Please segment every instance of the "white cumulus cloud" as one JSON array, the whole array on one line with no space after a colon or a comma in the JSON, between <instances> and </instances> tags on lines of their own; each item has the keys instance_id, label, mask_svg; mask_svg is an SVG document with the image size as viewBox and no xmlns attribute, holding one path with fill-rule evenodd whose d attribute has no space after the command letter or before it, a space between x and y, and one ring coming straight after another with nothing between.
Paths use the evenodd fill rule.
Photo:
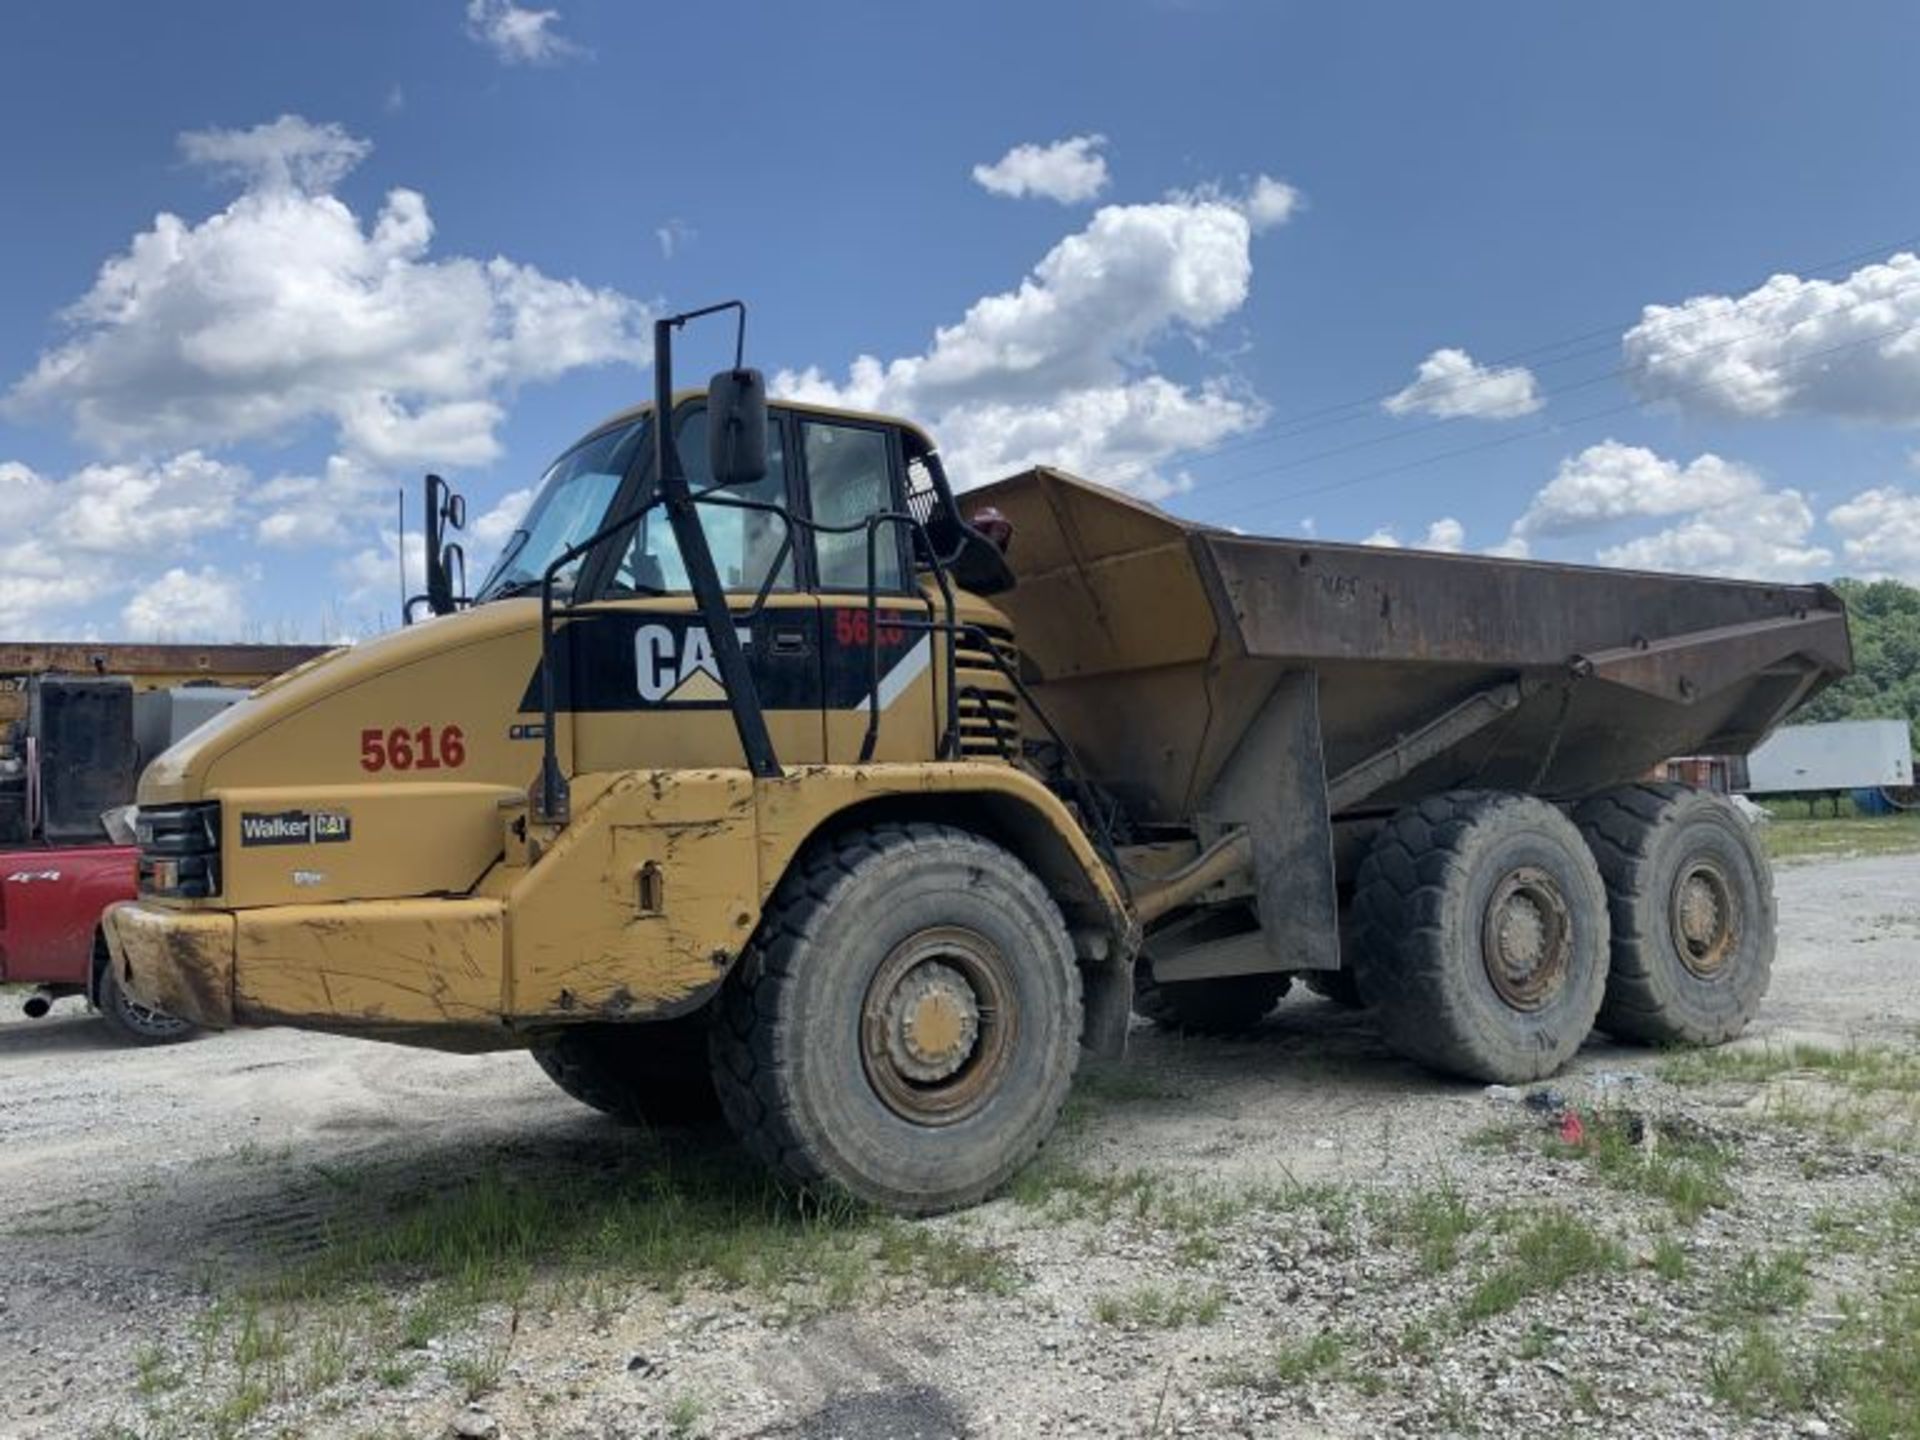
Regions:
<instances>
[{"instance_id":1,"label":"white cumulus cloud","mask_svg":"<svg viewBox=\"0 0 1920 1440\"><path fill-rule=\"evenodd\" d=\"M1532 413L1543 406L1532 372L1521 366L1481 366L1464 350L1456 348L1438 348L1419 364L1414 381L1382 403L1392 415L1423 414L1444 418L1513 419Z\"/></svg>"},{"instance_id":2,"label":"white cumulus cloud","mask_svg":"<svg viewBox=\"0 0 1920 1440\"><path fill-rule=\"evenodd\" d=\"M1602 564L1639 569L1694 572L1743 578L1801 580L1827 572L1833 552L1815 536L1816 517L1805 496L1791 488L1772 489L1756 470L1709 453L1682 464L1645 448L1607 440L1563 460L1554 478L1536 494L1505 542L1488 552L1522 559L1537 539L1619 529L1636 521L1673 519L1669 526L1602 545L1593 556Z\"/></svg>"},{"instance_id":3,"label":"white cumulus cloud","mask_svg":"<svg viewBox=\"0 0 1920 1440\"><path fill-rule=\"evenodd\" d=\"M1832 282L1779 274L1745 295L1702 295L1675 305L1650 305L1623 339L1624 358L1631 381L1642 396L1709 414L1749 418L1813 415L1905 425L1920 424L1920 257L1903 252Z\"/></svg>"},{"instance_id":4,"label":"white cumulus cloud","mask_svg":"<svg viewBox=\"0 0 1920 1440\"><path fill-rule=\"evenodd\" d=\"M549 65L585 54L581 47L557 33L560 12L517 5L508 0L469 0L466 10L468 36L489 48L503 64Z\"/></svg>"},{"instance_id":5,"label":"white cumulus cloud","mask_svg":"<svg viewBox=\"0 0 1920 1440\"><path fill-rule=\"evenodd\" d=\"M1018 144L992 164L975 164L971 178L990 193L1016 198L1032 195L1067 204L1089 201L1106 188L1109 178L1105 157L1099 153L1107 140L1099 133L1073 137L1046 145Z\"/></svg>"},{"instance_id":6,"label":"white cumulus cloud","mask_svg":"<svg viewBox=\"0 0 1920 1440\"><path fill-rule=\"evenodd\" d=\"M123 608L122 619L129 633L137 638L154 640L191 639L233 639L246 617L239 582L208 566L192 571L176 567L139 589Z\"/></svg>"},{"instance_id":7,"label":"white cumulus cloud","mask_svg":"<svg viewBox=\"0 0 1920 1440\"><path fill-rule=\"evenodd\" d=\"M502 397L514 387L586 366L644 360L644 306L615 291L553 277L507 259L431 258L433 227L424 197L408 189L392 190L369 228L329 190L370 148L333 127L285 117L247 131L194 133L181 141L188 157L243 178L246 187L225 209L197 223L166 213L103 266L91 290L65 312L72 334L45 352L7 397L14 414L66 411L82 439L113 452L282 439L314 421L331 426L343 453L375 466L453 466L481 463L495 456Z\"/></svg>"},{"instance_id":8,"label":"white cumulus cloud","mask_svg":"<svg viewBox=\"0 0 1920 1440\"><path fill-rule=\"evenodd\" d=\"M1846 571L1867 578L1895 578L1920 585L1920 494L1893 485L1867 489L1827 512L1827 523L1841 538Z\"/></svg>"},{"instance_id":9,"label":"white cumulus cloud","mask_svg":"<svg viewBox=\"0 0 1920 1440\"><path fill-rule=\"evenodd\" d=\"M1761 492L1765 484L1753 470L1708 452L1683 466L1648 449L1608 439L1562 461L1553 480L1538 493L1513 529L1520 536L1564 534L1599 527L1622 519L1666 516L1694 510L1719 508Z\"/></svg>"},{"instance_id":10,"label":"white cumulus cloud","mask_svg":"<svg viewBox=\"0 0 1920 1440\"><path fill-rule=\"evenodd\" d=\"M1600 549L1597 557L1603 564L1630 568L1698 573L1752 579L1803 580L1831 571L1833 551L1811 540L1816 518L1803 496L1795 490L1783 489L1748 497L1739 503L1690 515L1673 527Z\"/></svg>"},{"instance_id":11,"label":"white cumulus cloud","mask_svg":"<svg viewBox=\"0 0 1920 1440\"><path fill-rule=\"evenodd\" d=\"M1214 197L1101 207L1084 229L1061 240L1014 289L977 300L959 321L938 328L924 352L889 360L863 354L837 381L815 368L778 375L775 388L797 398L908 415L935 429L958 485L978 484L1039 460L1079 467L1094 478L1152 496L1179 489L1182 477L1164 473L1170 458L1257 426L1267 414L1261 403L1227 375L1182 385L1156 372L1152 349L1170 336L1202 334L1238 311L1249 297L1253 224L1239 205Z\"/></svg>"},{"instance_id":12,"label":"white cumulus cloud","mask_svg":"<svg viewBox=\"0 0 1920 1440\"><path fill-rule=\"evenodd\" d=\"M1432 522L1420 540L1412 544L1411 548L1446 553L1457 553L1463 548L1465 535L1463 523L1452 517L1443 517ZM1393 527L1384 525L1377 528L1358 543L1376 548L1406 548Z\"/></svg>"}]
</instances>

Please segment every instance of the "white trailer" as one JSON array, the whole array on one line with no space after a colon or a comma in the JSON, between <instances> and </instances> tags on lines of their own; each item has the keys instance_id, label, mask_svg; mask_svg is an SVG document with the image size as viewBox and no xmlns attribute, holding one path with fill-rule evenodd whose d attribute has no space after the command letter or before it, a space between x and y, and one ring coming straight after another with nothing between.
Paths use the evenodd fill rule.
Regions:
<instances>
[{"instance_id":1,"label":"white trailer","mask_svg":"<svg viewBox=\"0 0 1920 1440\"><path fill-rule=\"evenodd\" d=\"M1771 794L1902 788L1914 785L1910 730L1906 720L1858 720L1782 727L1748 756L1746 794Z\"/></svg>"}]
</instances>

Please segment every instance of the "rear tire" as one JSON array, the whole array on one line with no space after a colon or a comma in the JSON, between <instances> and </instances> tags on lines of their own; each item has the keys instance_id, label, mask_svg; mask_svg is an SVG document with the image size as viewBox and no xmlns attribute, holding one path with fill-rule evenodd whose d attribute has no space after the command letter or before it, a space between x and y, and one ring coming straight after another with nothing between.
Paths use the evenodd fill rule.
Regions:
<instances>
[{"instance_id":1,"label":"rear tire","mask_svg":"<svg viewBox=\"0 0 1920 1440\"><path fill-rule=\"evenodd\" d=\"M715 1083L726 1117L748 1150L786 1181L842 1188L861 1201L904 1213L926 1214L976 1203L1004 1183L1032 1157L1054 1125L1078 1061L1082 1006L1080 978L1065 921L1041 882L1012 855L976 835L943 826L916 824L855 829L817 844L785 876L720 998L712 1044Z\"/></svg>"},{"instance_id":2,"label":"rear tire","mask_svg":"<svg viewBox=\"0 0 1920 1440\"><path fill-rule=\"evenodd\" d=\"M587 1024L562 1030L531 1045L532 1058L557 1086L573 1098L627 1124L667 1128L708 1126L721 1116L707 1060L708 1018L704 1013L659 1022Z\"/></svg>"},{"instance_id":3,"label":"rear tire","mask_svg":"<svg viewBox=\"0 0 1920 1440\"><path fill-rule=\"evenodd\" d=\"M1754 1016L1768 988L1776 943L1776 912L1770 864L1751 827L1728 802L1714 795L1671 784L1645 784L1610 790L1583 803L1574 815L1606 881L1611 917L1611 965L1599 1026L1618 1038L1646 1043L1719 1044L1738 1034Z\"/></svg>"},{"instance_id":4,"label":"rear tire","mask_svg":"<svg viewBox=\"0 0 1920 1440\"><path fill-rule=\"evenodd\" d=\"M1353 910L1355 978L1386 1039L1395 1050L1432 1068L1485 1081L1521 1083L1553 1074L1574 1054L1591 1029L1605 988L1608 951L1607 896L1595 863L1575 826L1551 805L1528 796L1458 791L1429 798L1397 814L1379 836L1358 872Z\"/></svg>"},{"instance_id":5,"label":"rear tire","mask_svg":"<svg viewBox=\"0 0 1920 1440\"><path fill-rule=\"evenodd\" d=\"M1134 1010L1161 1029L1177 1033L1213 1036L1229 1036L1247 1033L1263 1022L1290 987L1290 975L1267 973L1220 977L1160 984L1152 979L1150 962L1144 956L1137 962Z\"/></svg>"},{"instance_id":6,"label":"rear tire","mask_svg":"<svg viewBox=\"0 0 1920 1440\"><path fill-rule=\"evenodd\" d=\"M118 981L103 937L95 936L95 955L96 977L93 1001L107 1027L123 1042L144 1047L177 1043L193 1037L197 1028L190 1022L140 1004L127 994Z\"/></svg>"}]
</instances>

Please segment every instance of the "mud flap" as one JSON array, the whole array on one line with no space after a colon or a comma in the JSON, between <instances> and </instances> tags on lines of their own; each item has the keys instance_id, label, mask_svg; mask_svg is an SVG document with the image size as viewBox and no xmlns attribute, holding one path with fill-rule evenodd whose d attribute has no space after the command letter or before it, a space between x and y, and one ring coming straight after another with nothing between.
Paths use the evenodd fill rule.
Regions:
<instances>
[{"instance_id":1,"label":"mud flap","mask_svg":"<svg viewBox=\"0 0 1920 1440\"><path fill-rule=\"evenodd\" d=\"M1082 1048L1086 1053L1104 1059L1124 1058L1132 1010L1135 958L1132 952L1097 960L1080 957L1083 991Z\"/></svg>"},{"instance_id":2,"label":"mud flap","mask_svg":"<svg viewBox=\"0 0 1920 1440\"><path fill-rule=\"evenodd\" d=\"M1205 809L1207 817L1223 826L1245 825L1253 841L1256 906L1270 970L1330 970L1339 968L1338 903L1318 701L1317 675L1309 670L1284 673L1219 776Z\"/></svg>"}]
</instances>

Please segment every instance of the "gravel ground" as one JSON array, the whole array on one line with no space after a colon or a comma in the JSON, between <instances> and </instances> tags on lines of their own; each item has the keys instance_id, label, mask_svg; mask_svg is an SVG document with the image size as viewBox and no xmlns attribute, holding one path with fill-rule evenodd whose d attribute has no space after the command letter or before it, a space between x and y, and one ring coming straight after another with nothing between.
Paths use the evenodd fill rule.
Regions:
<instances>
[{"instance_id":1,"label":"gravel ground","mask_svg":"<svg viewBox=\"0 0 1920 1440\"><path fill-rule=\"evenodd\" d=\"M1087 1073L1060 1138L1009 1197L918 1226L830 1212L797 1220L753 1208L754 1179L710 1140L639 1137L565 1099L524 1056L453 1057L286 1031L221 1035L162 1050L119 1049L82 1009L25 1022L17 994L0 999L0 1372L0 1436L148 1435L906 1437L1100 1435L1892 1435L1820 1358L1859 1339L1879 1357L1872 1296L1915 1278L1900 1235L1920 1218L1920 1171L1909 1110L1920 1080L1920 857L1890 856L1783 866L1778 875L1782 941L1772 994L1750 1037L1704 1064L1593 1041L1543 1101L1440 1080L1386 1055L1362 1018L1298 991L1255 1036L1227 1043L1138 1032L1126 1066ZM731 1245L713 1213L731 1203L753 1218ZM1579 1143L1557 1142L1564 1107L1580 1117ZM405 1241L370 1257L368 1235Z\"/></svg>"}]
</instances>

